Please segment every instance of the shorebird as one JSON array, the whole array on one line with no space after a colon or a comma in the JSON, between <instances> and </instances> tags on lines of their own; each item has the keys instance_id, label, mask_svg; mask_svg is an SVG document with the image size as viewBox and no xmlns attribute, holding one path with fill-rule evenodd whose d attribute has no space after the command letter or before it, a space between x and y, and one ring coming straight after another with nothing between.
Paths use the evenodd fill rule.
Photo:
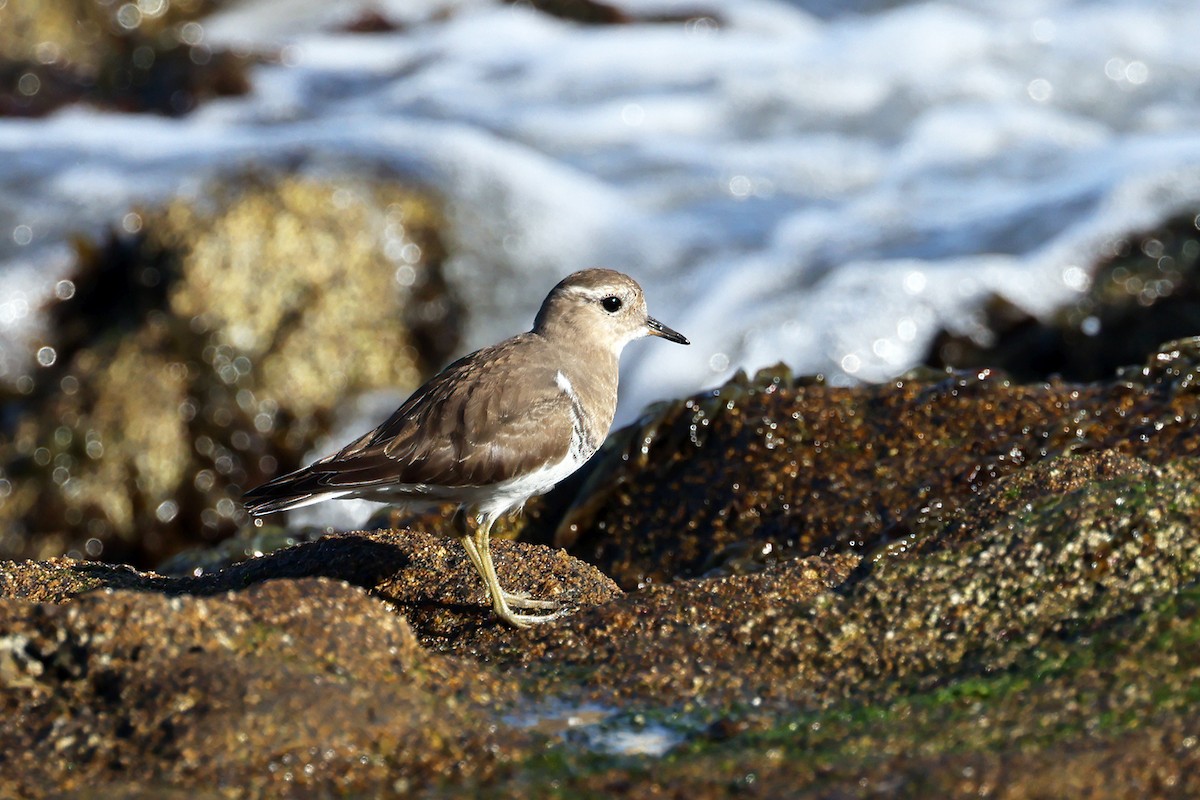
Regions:
<instances>
[{"instance_id":1,"label":"shorebird","mask_svg":"<svg viewBox=\"0 0 1200 800\"><path fill-rule=\"evenodd\" d=\"M564 278L547 295L530 330L456 360L421 387L382 424L329 457L265 483L245 494L246 508L255 516L293 509L333 498L358 498L419 508L451 501L458 505L459 537L473 566L484 580L496 616L517 628L558 618L560 604L502 590L490 552L490 529L497 518L549 489L585 464L607 436L616 412L619 356L630 341L650 335L687 345L688 339L648 315L643 290L631 277L609 269L587 269ZM516 614L513 609L554 612Z\"/></svg>"}]
</instances>

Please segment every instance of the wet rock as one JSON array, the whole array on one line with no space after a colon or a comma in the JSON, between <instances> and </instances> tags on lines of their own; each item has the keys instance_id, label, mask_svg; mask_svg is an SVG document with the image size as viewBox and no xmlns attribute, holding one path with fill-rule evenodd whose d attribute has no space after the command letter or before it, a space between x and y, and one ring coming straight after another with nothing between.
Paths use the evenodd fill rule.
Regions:
<instances>
[{"instance_id":1,"label":"wet rock","mask_svg":"<svg viewBox=\"0 0 1200 800\"><path fill-rule=\"evenodd\" d=\"M963 369L982 367L1000 368L1022 381L1042 379L1054 374L1073 381L1105 380L1119 367L1143 362L1159 343L1200 333L1200 219L1189 213L1164 222L1158 229L1113 240L1103 261L1093 268L1085 293L1047 319L1037 319L1000 297L993 298L983 309L979 329L969 336L943 332L934 339L926 363Z\"/></svg>"},{"instance_id":2,"label":"wet rock","mask_svg":"<svg viewBox=\"0 0 1200 800\"><path fill-rule=\"evenodd\" d=\"M376 532L330 536L197 576L164 576L115 565L66 559L0 563L0 700L10 721L0 738L0 781L31 796L113 782L151 792L159 785L219 787L240 794L324 792L400 792L437 781L489 775L502 759L525 751L527 735L500 724L517 703L520 683L472 661L437 655L422 646L446 641L496 642L507 631L493 616L481 582L458 542L416 532ZM549 548L497 541L493 554L506 586L576 606L610 600L621 592L597 571Z\"/></svg>"},{"instance_id":3,"label":"wet rock","mask_svg":"<svg viewBox=\"0 0 1200 800\"><path fill-rule=\"evenodd\" d=\"M532 0L529 5L543 13L556 17L586 24L626 24L632 21L632 17L624 11L613 5L595 0Z\"/></svg>"},{"instance_id":4,"label":"wet rock","mask_svg":"<svg viewBox=\"0 0 1200 800\"><path fill-rule=\"evenodd\" d=\"M245 72L251 62L244 56L210 49L204 42L203 17L220 5L214 0L180 0L158 3L114 3L97 0L55 3L11 2L0 8L0 116L41 116L70 103L84 102L107 108L133 112L150 112L176 116L189 112L207 98L245 93L249 87Z\"/></svg>"},{"instance_id":5,"label":"wet rock","mask_svg":"<svg viewBox=\"0 0 1200 800\"><path fill-rule=\"evenodd\" d=\"M962 671L987 674L1008 668L1047 638L1080 635L1144 609L1194 582L1200 569L1200 540L1190 534L1200 522L1200 464L1189 458L1158 466L1110 451L1054 458L1002 479L956 510L932 516L906 539L880 548L861 564L853 554L783 561L750 574L677 580L586 609L556 624L502 640L495 659L519 661L553 684L558 666L569 663L575 690L585 686L593 698L633 698L660 705L696 704L724 708L753 702L794 709L905 692Z\"/></svg>"},{"instance_id":6,"label":"wet rock","mask_svg":"<svg viewBox=\"0 0 1200 800\"><path fill-rule=\"evenodd\" d=\"M1164 346L1141 370L1133 369L1108 384L1080 385L1060 381L1020 386L998 372L914 374L886 384L848 389L795 379L785 370L765 371L751 380L741 375L717 390L660 407L608 440L551 540L612 576L625 590L688 576L747 570L791 556L851 549L861 552L907 536L928 517L957 508L994 482L1038 462L1065 454L1106 448L1134 454L1154 464L1200 449L1200 396L1195 389L1200 342L1185 340Z\"/></svg>"},{"instance_id":7,"label":"wet rock","mask_svg":"<svg viewBox=\"0 0 1200 800\"><path fill-rule=\"evenodd\" d=\"M423 652L405 621L359 589L326 578L266 582L242 591L203 597L125 590L97 591L61 607L10 600L0 601L0 689L8 722L0 733L5 788L27 797L92 790L114 782L123 794L192 787L231 796L398 792L447 776L447 765L467 775L492 771L499 736L480 722L498 702L511 700L512 689L474 665Z\"/></svg>"},{"instance_id":8,"label":"wet rock","mask_svg":"<svg viewBox=\"0 0 1200 800\"><path fill-rule=\"evenodd\" d=\"M136 234L115 234L104 246L81 245L81 266L63 301L54 310L53 364L40 370L32 392L6 397L3 417L13 422L0 430L1 556L74 554L152 565L186 545L229 536L243 517L239 500L244 489L299 463L345 397L380 388L401 392L414 388L457 344L456 304L441 278L440 216L427 198L387 181L344 179L335 183L300 177L262 178L211 188L203 204L179 200L162 209L130 213Z\"/></svg>"},{"instance_id":9,"label":"wet rock","mask_svg":"<svg viewBox=\"0 0 1200 800\"><path fill-rule=\"evenodd\" d=\"M651 587L607 603L585 608L552 626L541 626L495 642L499 662L520 662L559 692L567 694L584 691L592 701L607 703L636 701L661 706L729 708L795 693L798 684L808 696L811 686L824 680L807 654L813 639L783 634L781 623L795 616L806 618L817 596L844 582L860 559L848 554L823 559L816 557L787 561L754 574L677 581L668 585Z\"/></svg>"},{"instance_id":10,"label":"wet rock","mask_svg":"<svg viewBox=\"0 0 1200 800\"><path fill-rule=\"evenodd\" d=\"M815 653L825 679L821 691L831 696L870 695L874 677L887 676L878 688L890 693L907 678L953 673L992 674L1006 669L1047 638L1084 636L1128 615L1144 611L1195 582L1200 566L1200 539L1194 535L1200 512L1195 490L1200 483L1200 462L1186 457L1157 466L1109 451L1052 459L1003 480L943 522L932 520L914 533L911 541L890 545L874 555L870 574L841 597L827 596L817 601L812 623L826 646Z\"/></svg>"},{"instance_id":11,"label":"wet rock","mask_svg":"<svg viewBox=\"0 0 1200 800\"><path fill-rule=\"evenodd\" d=\"M426 531L381 531L329 536L201 574L169 576L71 559L1 565L0 650L0 701L17 724L0 735L0 754L31 752L0 761L31 794L56 783L124 788L150 775L172 785L277 787L279 770L292 773L290 794L423 793L430 795L528 796L548 787L565 796L944 796L964 793L1009 796L1140 796L1200 791L1194 688L1200 675L1200 433L1200 340L1165 345L1144 364L1102 384L1016 384L994 372L914 374L887 386L839 389L774 371L657 410L617 437L585 477L560 530L574 535L573 549L603 556L600 570L556 548L525 542L493 542L497 570L506 589L562 600L570 612L555 623L514 632L494 620L478 577L443 519L425 521ZM551 496L526 532L551 524L563 500ZM212 655L226 684L209 691L203 658ZM363 710L369 695L405 718ZM568 721L541 725L548 712ZM636 743L659 736L659 750Z\"/></svg>"},{"instance_id":12,"label":"wet rock","mask_svg":"<svg viewBox=\"0 0 1200 800\"><path fill-rule=\"evenodd\" d=\"M634 774L627 764L599 761L591 753L571 756L552 773L566 794L628 786L632 796L741 796L751 791L766 796L825 797L882 794L890 796L1108 797L1189 796L1200 789L1200 724L1192 711L1191 688L1200 676L1200 594L1193 585L1141 614L1120 619L1087 636L1047 638L1006 670L984 673L946 671L936 685L881 702L853 697L817 713L750 710L731 718L723 715L646 772Z\"/></svg>"},{"instance_id":13,"label":"wet rock","mask_svg":"<svg viewBox=\"0 0 1200 800\"><path fill-rule=\"evenodd\" d=\"M186 575L167 575L140 571L128 566L61 558L42 561L0 562L0 596L42 603L66 603L83 594L100 589L139 589L170 594L209 595L236 590L268 580L319 577L340 580L371 591L407 617L425 645L478 634L479 628L494 628L500 634L510 630L496 623L482 582L457 539L414 531L372 531L329 535L237 563L222 570ZM502 541L494 543L493 558L505 589L528 592L535 597L558 600L573 609L610 601L622 593L610 580L590 566L548 547Z\"/></svg>"},{"instance_id":14,"label":"wet rock","mask_svg":"<svg viewBox=\"0 0 1200 800\"><path fill-rule=\"evenodd\" d=\"M720 15L713 10L700 7L672 7L640 9L636 8L625 9L613 4L589 0L505 0L515 5L527 5L547 15L581 24L600 25L613 25L639 23L687 24L713 30L723 24Z\"/></svg>"}]
</instances>

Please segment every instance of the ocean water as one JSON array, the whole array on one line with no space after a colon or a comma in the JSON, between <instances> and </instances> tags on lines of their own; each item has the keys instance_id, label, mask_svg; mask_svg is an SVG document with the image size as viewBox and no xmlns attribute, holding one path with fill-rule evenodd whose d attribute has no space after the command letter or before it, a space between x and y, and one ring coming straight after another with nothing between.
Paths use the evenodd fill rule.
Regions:
<instances>
[{"instance_id":1,"label":"ocean water","mask_svg":"<svg viewBox=\"0 0 1200 800\"><path fill-rule=\"evenodd\" d=\"M1063 0L995 2L773 2L769 0L692 0L614 3L640 16L691 15L688 21L581 27L515 4L418 0L318 3L311 0L242 0L204 23L206 42L278 53L279 63L254 68L249 96L211 102L182 120L70 108L42 120L0 119L0 380L13 381L37 367L33 347L46 323L37 310L73 268L69 237L121 223L131 206L204 190L206 180L245 165L296 164L321 172L387 168L431 186L445 199L453 230L451 275L473 310L466 346L474 348L528 327L544 293L565 273L594 264L624 269L644 283L653 314L693 339L690 349L655 341L633 343L625 353L620 421L630 421L647 402L715 385L735 371L785 362L801 373L824 372L835 382L885 379L918 363L938 328L972 331L981 299L994 291L1034 313L1045 314L1088 287L1087 268L1114 238L1200 205L1200 8L1194 0ZM404 25L393 33L346 34L336 28L369 7Z\"/></svg>"}]
</instances>

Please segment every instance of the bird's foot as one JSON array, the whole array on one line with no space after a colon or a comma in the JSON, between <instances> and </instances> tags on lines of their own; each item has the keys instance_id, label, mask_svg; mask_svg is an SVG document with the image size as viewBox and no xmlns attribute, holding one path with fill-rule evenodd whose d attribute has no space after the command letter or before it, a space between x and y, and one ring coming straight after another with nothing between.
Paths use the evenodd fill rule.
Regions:
<instances>
[{"instance_id":1,"label":"bird's foot","mask_svg":"<svg viewBox=\"0 0 1200 800\"><path fill-rule=\"evenodd\" d=\"M498 617L509 625L518 628L527 628L534 625L553 621L563 616L567 610L560 602L552 600L539 600L531 598L528 594L523 592L512 593L501 590L499 602L494 603L494 609ZM520 614L513 612L513 608L529 610L551 610L549 614Z\"/></svg>"},{"instance_id":2,"label":"bird's foot","mask_svg":"<svg viewBox=\"0 0 1200 800\"><path fill-rule=\"evenodd\" d=\"M566 614L566 608L561 608L549 614L517 614L506 605L494 609L497 616L507 624L519 629L528 628L534 625L550 622L558 619Z\"/></svg>"},{"instance_id":3,"label":"bird's foot","mask_svg":"<svg viewBox=\"0 0 1200 800\"><path fill-rule=\"evenodd\" d=\"M527 593L523 592L511 593L504 590L502 597L505 603L512 608L523 609L550 610L560 610L563 606L559 601L553 600L542 600L534 599Z\"/></svg>"}]
</instances>

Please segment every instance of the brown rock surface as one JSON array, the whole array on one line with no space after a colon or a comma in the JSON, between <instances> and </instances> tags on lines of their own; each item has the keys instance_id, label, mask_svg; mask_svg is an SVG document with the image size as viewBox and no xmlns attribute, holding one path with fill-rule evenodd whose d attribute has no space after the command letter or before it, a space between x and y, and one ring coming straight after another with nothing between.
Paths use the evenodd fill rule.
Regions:
<instances>
[{"instance_id":1,"label":"brown rock surface","mask_svg":"<svg viewBox=\"0 0 1200 800\"><path fill-rule=\"evenodd\" d=\"M8 600L0 601L0 671L6 721L0 736L6 790L33 795L85 790L119 780L121 791L192 787L241 796L320 789L342 793L394 791L409 782L426 782L448 764L461 763L465 772L488 771L496 734L476 721L496 703L512 700L512 687L467 662L429 654L420 647L406 622L361 590L327 578L264 582L244 590L205 597L167 595L143 590L109 590L88 594L63 607Z\"/></svg>"},{"instance_id":2,"label":"brown rock surface","mask_svg":"<svg viewBox=\"0 0 1200 800\"><path fill-rule=\"evenodd\" d=\"M67 559L4 564L0 576L0 701L6 720L0 738L0 782L32 797L119 781L123 790L198 787L241 796L280 792L390 793L450 777L485 776L495 769L500 747L518 751L525 735L510 729L498 734L496 721L518 698L519 683L472 660L432 653L422 646L404 616L419 621L422 639L435 643L452 635L461 642L485 627L495 642L506 629L496 629L482 586L458 543L420 534L374 533L328 537L199 577L167 577L111 565ZM575 605L605 601L620 592L608 580L580 562L540 547L499 541L495 561L507 584Z\"/></svg>"},{"instance_id":3,"label":"brown rock surface","mask_svg":"<svg viewBox=\"0 0 1200 800\"><path fill-rule=\"evenodd\" d=\"M912 375L883 385L843 388L794 379L785 370L765 371L752 380L741 376L710 393L669 404L610 438L595 461L587 482L558 526L553 541L612 576L623 589L713 571L738 571L781 558L832 549L868 552L880 544L904 538L931 516L948 513L1001 479L1049 458L1109 448L1159 465L1173 456L1200 453L1200 392L1196 392L1200 339L1169 343L1140 370L1132 369L1110 383L1082 385L1058 381L1020 385L993 371Z\"/></svg>"},{"instance_id":4,"label":"brown rock surface","mask_svg":"<svg viewBox=\"0 0 1200 800\"><path fill-rule=\"evenodd\" d=\"M12 721L0 738L0 777L34 797L61 786L116 792L215 786L222 794L654 797L948 795L1136 797L1198 791L1195 688L1200 678L1200 460L1196 458L1200 342L1176 342L1109 384L1014 384L992 374L913 376L889 386L839 389L767 375L676 404L622 435L586 479L566 525L576 525L575 551L603 556L600 570L560 550L526 542L494 542L497 568L506 589L560 599L572 612L553 624L515 632L495 623L479 580L456 541L408 530L334 535L195 575L167 576L70 559L5 564L0 570L0 706ZM543 533L554 514L542 513L526 530ZM602 571L623 575L625 594Z\"/></svg>"}]
</instances>

